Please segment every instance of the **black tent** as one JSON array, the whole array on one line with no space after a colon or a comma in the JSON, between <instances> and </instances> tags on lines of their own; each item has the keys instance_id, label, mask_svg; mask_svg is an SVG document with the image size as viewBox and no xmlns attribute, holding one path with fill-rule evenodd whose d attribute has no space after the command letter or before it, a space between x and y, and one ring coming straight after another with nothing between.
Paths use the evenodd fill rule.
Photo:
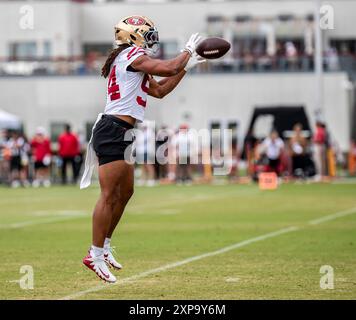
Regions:
<instances>
[{"instance_id":1,"label":"black tent","mask_svg":"<svg viewBox=\"0 0 356 320\"><path fill-rule=\"evenodd\" d=\"M307 130L311 132L310 126L305 110L303 106L274 106L272 107L256 107L254 111L248 131L248 132L252 132L256 121L259 116L271 115L274 118L273 123L273 128L277 130L280 136L283 137L283 132L292 130L294 125L297 123L301 123L303 127L303 130Z\"/></svg>"},{"instance_id":2,"label":"black tent","mask_svg":"<svg viewBox=\"0 0 356 320\"><path fill-rule=\"evenodd\" d=\"M272 126L279 134L282 138L284 132L293 130L293 126L297 123L302 124L304 130L309 131L311 136L312 131L305 110L303 106L269 106L265 107L255 107L250 124L248 128L247 134L244 140L244 143L242 155L242 159L246 159L246 144L254 145L256 141L256 137L253 136L254 131L254 127L256 123L257 117L269 115L273 117L273 121Z\"/></svg>"}]
</instances>

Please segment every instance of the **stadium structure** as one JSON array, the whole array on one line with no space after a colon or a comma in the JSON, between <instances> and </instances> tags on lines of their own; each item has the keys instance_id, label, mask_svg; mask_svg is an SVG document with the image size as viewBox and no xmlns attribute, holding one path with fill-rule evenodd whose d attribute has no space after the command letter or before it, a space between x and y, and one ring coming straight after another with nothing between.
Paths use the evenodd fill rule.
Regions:
<instances>
[{"instance_id":1,"label":"stadium structure","mask_svg":"<svg viewBox=\"0 0 356 320\"><path fill-rule=\"evenodd\" d=\"M244 136L256 107L289 106L303 106L312 125L320 114L318 107L333 136L343 151L348 150L351 138L355 138L356 116L355 106L356 42L354 14L356 10L356 1L329 1L324 4L332 8L334 15L329 16L329 25L321 33L323 76L318 78L314 71L315 59L315 20L318 14L325 18L323 11L316 14L316 1L98 1L0 1L0 67L0 109L17 116L22 122L27 133L33 134L37 126L45 126L54 141L69 118L73 128L88 137L97 114L104 109L106 80L100 77L100 67L107 53L113 47L113 26L124 16L137 13L149 16L154 20L159 30L161 43L160 57L167 58L174 56L181 49L183 42L193 32L199 32L205 36L220 36L232 42L232 49L223 59L209 63L187 77L174 94L163 100L150 99L147 114L148 119L173 127L182 122L188 122L190 126L199 129L211 126L236 128L240 138Z\"/></svg>"}]
</instances>

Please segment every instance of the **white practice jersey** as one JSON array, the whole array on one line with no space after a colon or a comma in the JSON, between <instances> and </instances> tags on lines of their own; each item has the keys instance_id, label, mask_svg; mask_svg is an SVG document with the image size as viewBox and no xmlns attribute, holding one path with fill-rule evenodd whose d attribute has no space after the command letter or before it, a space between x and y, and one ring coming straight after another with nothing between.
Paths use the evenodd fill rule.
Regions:
<instances>
[{"instance_id":1,"label":"white practice jersey","mask_svg":"<svg viewBox=\"0 0 356 320\"><path fill-rule=\"evenodd\" d=\"M130 116L141 122L143 121L147 98L148 84L148 75L142 72L127 71L127 67L136 59L145 54L144 48L136 47L129 47L120 53L113 62L107 84L107 100L104 114L126 115Z\"/></svg>"}]
</instances>

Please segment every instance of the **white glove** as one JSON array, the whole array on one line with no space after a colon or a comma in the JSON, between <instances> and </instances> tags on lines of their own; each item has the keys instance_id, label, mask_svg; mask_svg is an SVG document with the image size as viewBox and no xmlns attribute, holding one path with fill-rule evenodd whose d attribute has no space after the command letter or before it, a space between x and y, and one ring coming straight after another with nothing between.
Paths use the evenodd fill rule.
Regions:
<instances>
[{"instance_id":1,"label":"white glove","mask_svg":"<svg viewBox=\"0 0 356 320\"><path fill-rule=\"evenodd\" d=\"M204 62L206 62L206 60L200 56L195 52L193 54L188 61L184 69L186 72L190 69Z\"/></svg>"},{"instance_id":2,"label":"white glove","mask_svg":"<svg viewBox=\"0 0 356 320\"><path fill-rule=\"evenodd\" d=\"M198 44L201 39L201 36L200 38L199 33L194 33L196 34L192 34L185 46L186 47L182 50L185 51L186 51L190 53L190 55L192 55L196 48Z\"/></svg>"}]
</instances>

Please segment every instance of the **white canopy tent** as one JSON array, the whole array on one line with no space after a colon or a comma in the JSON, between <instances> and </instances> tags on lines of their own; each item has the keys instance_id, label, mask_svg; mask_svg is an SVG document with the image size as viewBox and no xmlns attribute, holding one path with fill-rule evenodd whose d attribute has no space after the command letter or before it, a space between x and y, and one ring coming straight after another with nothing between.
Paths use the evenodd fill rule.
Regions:
<instances>
[{"instance_id":1,"label":"white canopy tent","mask_svg":"<svg viewBox=\"0 0 356 320\"><path fill-rule=\"evenodd\" d=\"M0 109L0 129L9 129L16 130L21 129L22 125L22 123L20 119L16 116L12 114Z\"/></svg>"}]
</instances>

